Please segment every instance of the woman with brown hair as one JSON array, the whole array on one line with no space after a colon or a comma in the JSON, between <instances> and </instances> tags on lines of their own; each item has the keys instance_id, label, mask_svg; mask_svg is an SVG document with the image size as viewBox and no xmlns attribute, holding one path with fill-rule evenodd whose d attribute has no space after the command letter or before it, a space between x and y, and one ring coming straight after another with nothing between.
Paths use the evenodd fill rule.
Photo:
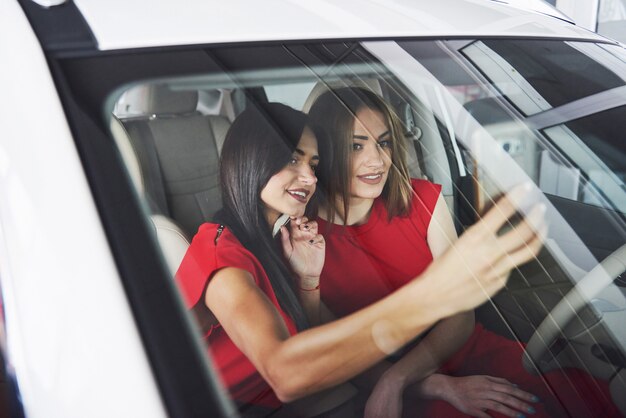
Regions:
<instances>
[{"instance_id":1,"label":"woman with brown hair","mask_svg":"<svg viewBox=\"0 0 626 418\"><path fill-rule=\"evenodd\" d=\"M323 129L331 144L333 160L322 177L333 180L320 187L326 191L326 200L320 209L318 224L326 240L327 255L321 278L321 299L335 315L343 317L373 304L405 286L455 250L459 251L489 215L466 231L459 240L439 185L423 180L411 179L408 173L403 131L398 118L386 103L371 91L360 88L340 88L323 93L312 106L309 115L313 122ZM548 380L565 388L569 411L564 410L540 377L531 375L522 368L523 346L486 330L479 324L475 324L473 310L459 310L456 314L439 320L422 339L398 353L394 364L380 364L374 376L374 387L365 407L366 417L400 417L403 405L402 397L405 393L414 398L436 400L427 404L426 416L474 416L489 418L487 411L513 417L539 413L549 416L566 416L602 406L601 402L587 404L568 388L573 373L566 377L560 372L549 373ZM531 211L525 221L516 225L507 233L523 237L534 235L532 224L540 229L545 208L541 205ZM504 251L491 236L470 244L485 247L491 254L484 253L478 257L496 256ZM447 292L453 291L454 275L441 275L437 284ZM598 384L586 375L577 380L593 385ZM604 411L609 415L617 412L610 404ZM414 303L421 303L428 295L423 295ZM547 401L538 404L540 397Z\"/></svg>"}]
</instances>

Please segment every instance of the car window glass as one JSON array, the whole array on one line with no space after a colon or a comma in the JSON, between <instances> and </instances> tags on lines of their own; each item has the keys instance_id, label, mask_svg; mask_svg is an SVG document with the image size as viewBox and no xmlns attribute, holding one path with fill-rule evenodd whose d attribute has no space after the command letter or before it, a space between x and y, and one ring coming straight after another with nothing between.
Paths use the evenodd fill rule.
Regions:
<instances>
[{"instance_id":1,"label":"car window glass","mask_svg":"<svg viewBox=\"0 0 626 418\"><path fill-rule=\"evenodd\" d=\"M615 117L623 111L624 83L626 76L623 69L624 49L615 46L576 42L516 41L489 40L482 42L453 41L441 45L440 51L422 45L402 44L405 49L427 56L425 63L471 115L489 131L507 153L515 159L529 176L538 183L544 192L570 199L603 206L624 212L623 168L618 167L623 148L619 144L620 135L609 127L620 125L613 122L601 128L600 121ZM469 73L475 77L470 78L450 59L449 55L467 58ZM584 197L589 195L589 187L599 189L599 195L612 196L609 200ZM564 131L569 125L577 127L578 135L571 130ZM588 130L592 122L598 128L598 132ZM444 69L446 61L453 67ZM549 50L556 54L542 54ZM576 64L565 64L574 59Z\"/></svg>"},{"instance_id":2,"label":"car window glass","mask_svg":"<svg viewBox=\"0 0 626 418\"><path fill-rule=\"evenodd\" d=\"M577 50L574 44L562 42L555 43L531 41L516 41L506 42L494 40L475 43L463 49L463 52L479 71L483 72L524 115L529 115L558 106L610 89L624 85L624 79L608 67ZM516 94L509 95L508 88L513 88Z\"/></svg>"},{"instance_id":3,"label":"car window glass","mask_svg":"<svg viewBox=\"0 0 626 418\"><path fill-rule=\"evenodd\" d=\"M442 186L442 192L460 231L477 219L496 197L520 182L531 181L540 199L548 205L551 229L545 251L535 260L512 274L509 289L493 299L497 313L485 308L477 316L495 331L526 344L558 303L603 260L626 243L624 149L620 140L622 121L626 120L626 103L620 103L626 71L625 53L613 46L555 40L414 40L292 44L274 49L266 46L256 53L254 46L215 49L214 54L228 70L153 80L137 80L134 86L116 97L111 122L113 136L141 202L170 275L174 277L193 237L204 222L212 222L221 206L219 167L221 150L229 128L243 110L268 102L279 102L306 112L324 90L353 85L371 90L388 102L401 123L411 177L428 179ZM589 301L600 300L572 314L578 321L563 339L585 347L585 354L576 360L576 350L565 346L547 361L554 367L557 360L609 379L614 365L591 352L600 345L622 353L626 340L615 324L607 322L596 328L597 310L616 312L626 308L623 285L606 277L604 290L587 295ZM199 332L204 338L215 327L214 318L197 316ZM255 56L277 50L274 62L255 62ZM589 340L581 341L580 332L593 328Z\"/></svg>"},{"instance_id":4,"label":"car window glass","mask_svg":"<svg viewBox=\"0 0 626 418\"><path fill-rule=\"evenodd\" d=\"M626 213L626 196L624 192L624 185L626 181L626 155L620 140L621 132L620 126L625 109L621 107L601 112L560 125L546 129L543 133L557 142L562 144L568 144L570 149L577 148L577 152L569 153L579 167L585 167L586 177L581 176L578 168L561 169L554 177L561 176L566 184L569 180L570 194L571 198L587 203L603 206L614 207L620 211Z\"/></svg>"}]
</instances>

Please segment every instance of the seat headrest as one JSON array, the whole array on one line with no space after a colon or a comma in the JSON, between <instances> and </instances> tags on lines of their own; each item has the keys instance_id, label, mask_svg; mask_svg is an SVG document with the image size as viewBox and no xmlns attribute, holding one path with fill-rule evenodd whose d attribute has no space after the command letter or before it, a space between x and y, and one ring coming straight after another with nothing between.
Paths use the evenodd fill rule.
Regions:
<instances>
[{"instance_id":1,"label":"seat headrest","mask_svg":"<svg viewBox=\"0 0 626 418\"><path fill-rule=\"evenodd\" d=\"M149 85L142 85L128 90L120 99L114 112L117 117L123 118L127 117L161 115L171 115L191 113L196 111L198 100L198 92L193 90L189 91L180 91L172 90L168 85L162 84L153 84Z\"/></svg>"}]
</instances>

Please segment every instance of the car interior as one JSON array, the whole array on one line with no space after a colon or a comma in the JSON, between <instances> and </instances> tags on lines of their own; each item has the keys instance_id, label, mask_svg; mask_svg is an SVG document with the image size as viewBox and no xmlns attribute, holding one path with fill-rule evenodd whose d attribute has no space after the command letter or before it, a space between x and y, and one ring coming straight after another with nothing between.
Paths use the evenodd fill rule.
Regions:
<instances>
[{"instance_id":1,"label":"car interior","mask_svg":"<svg viewBox=\"0 0 626 418\"><path fill-rule=\"evenodd\" d=\"M626 233L625 171L623 159L599 137L614 135L619 127L609 132L590 132L591 127L604 122L585 123L585 119L606 117L606 112L621 112L620 126L626 122L624 104L569 118L562 116L572 104L625 85L624 75L610 74L611 85L601 86L590 82L589 91L574 98L568 95L566 82L549 98L546 75L552 76L586 45L553 44L557 58L536 59L536 50L547 46L525 42L455 40L447 41L399 41L404 52L420 59L421 71L431 71L439 80L423 76L414 80L382 65L373 48L353 43L327 43L323 45L295 45L263 51L275 61L265 68L253 59L261 52L245 53L253 48L241 47L212 51L213 58L220 61L225 72L140 81L116 93L113 109L107 109L110 132L159 245L170 273L173 277L198 226L210 220L221 205L218 164L221 148L230 124L245 107L268 101L279 101L306 112L322 91L339 86L360 86L376 92L391 105L404 124L411 175L440 183L459 233L476 221L489 202L503 192L500 173L532 180L550 205L551 230L547 245L536 260L513 272L505 289L477 310L477 320L493 331L531 345L533 359L524 359L527 369L544 371L573 366L610 381L615 394L626 390L626 334L616 335L615 327L606 325L626 314L624 269ZM593 272L600 261L618 259L608 276ZM591 301L579 292L583 282L599 285ZM581 160L599 150L615 159L607 162ZM626 413L626 402L613 395L613 401ZM595 62L587 72L608 71ZM512 51L524 50L527 60L513 55ZM560 118L547 122L538 116ZM294 65L294 55L302 61ZM574 158L567 150L574 147Z\"/></svg>"}]
</instances>

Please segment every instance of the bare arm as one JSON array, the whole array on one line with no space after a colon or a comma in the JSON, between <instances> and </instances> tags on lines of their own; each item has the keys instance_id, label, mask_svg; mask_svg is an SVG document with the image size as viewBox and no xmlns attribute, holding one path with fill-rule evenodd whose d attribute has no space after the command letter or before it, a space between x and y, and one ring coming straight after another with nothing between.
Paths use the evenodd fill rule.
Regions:
<instances>
[{"instance_id":1,"label":"bare arm","mask_svg":"<svg viewBox=\"0 0 626 418\"><path fill-rule=\"evenodd\" d=\"M391 295L368 307L336 321L307 330L290 337L280 315L248 273L240 269L226 268L217 272L207 287L204 302L217 318L234 343L242 350L283 401L293 400L345 381L368 368L409 341L437 321L448 316L474 308L503 286L511 269L533 257L541 247L541 235L534 231L542 229L542 222L525 222L516 233L508 232L498 237L497 232L505 221L516 211L514 203L522 198L511 193L510 199L503 199L476 225L468 230L455 246L431 264L418 280L412 281Z\"/></svg>"},{"instance_id":2,"label":"bare arm","mask_svg":"<svg viewBox=\"0 0 626 418\"><path fill-rule=\"evenodd\" d=\"M474 316L473 311L467 311L439 321L417 346L391 367L383 377L402 390L410 384L420 380L433 373L452 355L460 348L471 334L474 328ZM456 230L444 199L441 194L436 204L428 230L427 238L434 260L442 255L457 239Z\"/></svg>"},{"instance_id":3,"label":"bare arm","mask_svg":"<svg viewBox=\"0 0 626 418\"><path fill-rule=\"evenodd\" d=\"M479 408L485 406L512 416L516 414L516 410L527 411L533 396L519 389L502 379L485 376L470 376L466 378L451 379L447 376L434 374L441 365L463 345L474 329L474 311L466 311L441 320L418 345L385 372L377 383L366 405L365 417L400 417L402 409L402 394L408 386L415 383L410 389L419 397L443 399L452 402L454 406L464 412L486 416ZM428 243L435 260L444 254L457 238L453 223L444 200L440 194L428 231ZM489 399L497 399L502 403L494 402L488 403ZM443 281L450 277L442 277Z\"/></svg>"},{"instance_id":4,"label":"bare arm","mask_svg":"<svg viewBox=\"0 0 626 418\"><path fill-rule=\"evenodd\" d=\"M474 314L471 310L440 320L431 330L417 345L397 362L391 365L382 375L376 384L366 406L366 416L387 416L400 415L402 398L402 394L408 386L425 378L433 373L463 345L474 329ZM427 235L428 244L434 259L442 255L457 239L456 230L444 199L440 194L434 209Z\"/></svg>"},{"instance_id":5,"label":"bare arm","mask_svg":"<svg viewBox=\"0 0 626 418\"><path fill-rule=\"evenodd\" d=\"M290 401L345 381L382 359L386 354L380 347L381 341L375 341L378 331L384 348L386 338L392 340L386 344L405 343L425 329L437 319L438 311L435 306L417 310L411 300L414 292L420 292L420 283L416 282L415 290L397 293L374 305L340 320L304 331L291 337L279 313L247 272L236 268L224 268L216 273L206 289L205 304L215 315L229 336L251 361L260 373L273 388L281 400ZM394 326L386 328L386 323Z\"/></svg>"},{"instance_id":6,"label":"bare arm","mask_svg":"<svg viewBox=\"0 0 626 418\"><path fill-rule=\"evenodd\" d=\"M322 315L320 305L320 292L319 287L315 288L317 289L307 290L300 289L298 296L300 303L304 310L310 325L311 326L319 326L322 322Z\"/></svg>"}]
</instances>

